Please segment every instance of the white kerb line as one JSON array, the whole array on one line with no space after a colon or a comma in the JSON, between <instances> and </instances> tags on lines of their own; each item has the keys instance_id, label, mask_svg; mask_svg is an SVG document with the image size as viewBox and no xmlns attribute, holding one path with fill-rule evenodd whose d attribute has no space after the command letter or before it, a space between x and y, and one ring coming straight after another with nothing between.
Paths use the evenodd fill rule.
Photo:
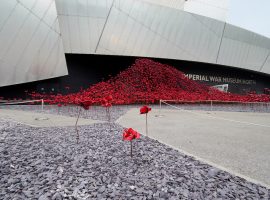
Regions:
<instances>
[{"instance_id":1,"label":"white kerb line","mask_svg":"<svg viewBox=\"0 0 270 200\"><path fill-rule=\"evenodd\" d=\"M197 115L214 119L218 119L226 121L228 121L236 123L240 123L249 125L253 125L258 126L270 128L270 126L268 125L259 124L248 122L241 121L228 119L227 118L217 117L211 116L204 114L197 113L192 111L186 110L183 109L172 105L167 103L161 100L161 102L163 102L163 103L179 110L190 113Z\"/></svg>"}]
</instances>

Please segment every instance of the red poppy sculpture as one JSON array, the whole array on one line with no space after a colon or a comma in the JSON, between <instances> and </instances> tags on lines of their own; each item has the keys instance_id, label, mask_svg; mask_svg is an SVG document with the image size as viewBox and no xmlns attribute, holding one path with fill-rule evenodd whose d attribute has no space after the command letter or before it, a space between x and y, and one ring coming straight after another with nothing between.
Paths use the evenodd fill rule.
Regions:
<instances>
[{"instance_id":1,"label":"red poppy sculpture","mask_svg":"<svg viewBox=\"0 0 270 200\"><path fill-rule=\"evenodd\" d=\"M110 113L110 109L112 106L112 99L113 101L112 95L110 95L104 98L103 99L101 103L102 106L105 107L106 111L106 114L109 124L111 120Z\"/></svg>"},{"instance_id":2,"label":"red poppy sculpture","mask_svg":"<svg viewBox=\"0 0 270 200\"><path fill-rule=\"evenodd\" d=\"M147 106L144 106L140 108L140 114L145 114L146 116L146 135L148 138L148 127L147 118L148 114L147 116L148 112L152 111L151 110L151 108Z\"/></svg>"},{"instance_id":3,"label":"red poppy sculpture","mask_svg":"<svg viewBox=\"0 0 270 200\"><path fill-rule=\"evenodd\" d=\"M86 109L84 110L89 110L89 109L93 102L90 100L86 100L82 101L78 100L80 102L77 102L80 107L78 112L78 116L75 124L75 129L77 134L76 139L78 145L79 141L79 132L77 126L78 122L81 112L82 109L80 108Z\"/></svg>"},{"instance_id":4,"label":"red poppy sculpture","mask_svg":"<svg viewBox=\"0 0 270 200\"><path fill-rule=\"evenodd\" d=\"M81 99L90 98L97 104L103 104L106 108L110 107L110 104L116 105L127 104L135 104L144 102L145 104L156 103L163 99L170 100L175 100L193 102L213 100L224 102L232 101L245 102L270 102L270 91L265 90L265 94L257 94L253 93L244 95L234 94L220 91L208 86L190 79L177 69L171 66L153 61L149 59L138 59L131 66L114 77L110 77L109 80L100 82L76 93L70 93L70 90L66 91L67 95L56 94L41 94L34 92L29 92L29 95L34 99L42 99L51 101L53 104L69 102L72 99L78 98ZM103 97L105 97L103 103Z\"/></svg>"},{"instance_id":5,"label":"red poppy sculpture","mask_svg":"<svg viewBox=\"0 0 270 200\"><path fill-rule=\"evenodd\" d=\"M131 128L127 128L129 129L125 129L123 133L123 140L126 141L130 141L131 147L131 149L130 154L132 158L132 142L134 139L138 139L140 138L140 134L136 131Z\"/></svg>"}]
</instances>

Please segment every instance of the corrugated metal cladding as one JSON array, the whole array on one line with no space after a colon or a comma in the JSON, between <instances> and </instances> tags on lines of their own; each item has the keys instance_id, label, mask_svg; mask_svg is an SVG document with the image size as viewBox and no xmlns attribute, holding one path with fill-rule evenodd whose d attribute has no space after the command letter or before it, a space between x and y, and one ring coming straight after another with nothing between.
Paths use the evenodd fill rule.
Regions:
<instances>
[{"instance_id":1,"label":"corrugated metal cladding","mask_svg":"<svg viewBox=\"0 0 270 200\"><path fill-rule=\"evenodd\" d=\"M59 76L66 75L67 71L64 53L119 55L153 57L196 61L230 66L262 72L270 74L270 39L246 30L225 23L226 14L229 0L222 0L218 2L213 0L78 0L2 0L0 8L0 86L32 81Z\"/></svg>"}]
</instances>

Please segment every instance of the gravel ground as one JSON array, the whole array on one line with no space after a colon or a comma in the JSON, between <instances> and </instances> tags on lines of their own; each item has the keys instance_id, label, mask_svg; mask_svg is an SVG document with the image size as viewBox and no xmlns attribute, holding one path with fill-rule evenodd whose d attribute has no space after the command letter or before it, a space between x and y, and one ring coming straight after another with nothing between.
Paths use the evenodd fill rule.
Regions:
<instances>
[{"instance_id":1,"label":"gravel ground","mask_svg":"<svg viewBox=\"0 0 270 200\"><path fill-rule=\"evenodd\" d=\"M73 128L64 127L36 128L18 124L6 119L0 119L0 172L1 176L0 183L0 199L37 199L41 200L80 199L270 199L270 190L198 161L152 139L143 137L134 142L134 156L130 158L130 142L122 141L122 127L113 123L110 129L107 123L79 127L80 135L80 143L76 145L76 135ZM122 110L111 112L114 120L129 108L124 106Z\"/></svg>"}]
</instances>

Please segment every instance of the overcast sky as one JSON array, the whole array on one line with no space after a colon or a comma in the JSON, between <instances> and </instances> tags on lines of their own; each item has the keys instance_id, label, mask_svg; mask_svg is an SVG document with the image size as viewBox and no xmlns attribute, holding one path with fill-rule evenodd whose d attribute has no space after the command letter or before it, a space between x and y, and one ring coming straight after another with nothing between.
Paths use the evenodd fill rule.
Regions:
<instances>
[{"instance_id":1,"label":"overcast sky","mask_svg":"<svg viewBox=\"0 0 270 200\"><path fill-rule=\"evenodd\" d=\"M230 0L229 11L227 21L229 23L252 31L268 37L270 38L270 0Z\"/></svg>"}]
</instances>

